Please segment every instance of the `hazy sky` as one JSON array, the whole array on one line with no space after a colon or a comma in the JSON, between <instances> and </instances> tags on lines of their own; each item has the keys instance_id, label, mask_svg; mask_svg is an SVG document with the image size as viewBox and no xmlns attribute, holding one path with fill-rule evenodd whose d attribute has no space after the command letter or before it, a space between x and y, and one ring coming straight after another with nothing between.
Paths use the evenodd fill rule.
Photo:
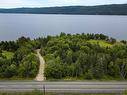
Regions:
<instances>
[{"instance_id":1,"label":"hazy sky","mask_svg":"<svg viewBox=\"0 0 127 95\"><path fill-rule=\"evenodd\" d=\"M56 6L62 6L77 5L96 5L111 4L116 4L127 3L127 0L0 0L0 8L5 8L20 7L41 7Z\"/></svg>"}]
</instances>

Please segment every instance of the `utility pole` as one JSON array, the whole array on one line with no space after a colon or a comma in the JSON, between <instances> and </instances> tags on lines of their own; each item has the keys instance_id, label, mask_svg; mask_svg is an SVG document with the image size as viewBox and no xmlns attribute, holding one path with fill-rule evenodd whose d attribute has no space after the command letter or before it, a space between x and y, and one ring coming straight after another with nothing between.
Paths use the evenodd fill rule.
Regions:
<instances>
[{"instance_id":1,"label":"utility pole","mask_svg":"<svg viewBox=\"0 0 127 95\"><path fill-rule=\"evenodd\" d=\"M43 95L46 95L45 90L45 85L43 85Z\"/></svg>"}]
</instances>

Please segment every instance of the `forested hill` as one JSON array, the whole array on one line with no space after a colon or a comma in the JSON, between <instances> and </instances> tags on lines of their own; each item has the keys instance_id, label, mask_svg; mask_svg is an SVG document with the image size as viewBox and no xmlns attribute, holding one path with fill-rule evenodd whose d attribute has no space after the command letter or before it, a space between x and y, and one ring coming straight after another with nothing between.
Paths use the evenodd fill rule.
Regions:
<instances>
[{"instance_id":1,"label":"forested hill","mask_svg":"<svg viewBox=\"0 0 127 95\"><path fill-rule=\"evenodd\" d=\"M35 78L38 73L39 67L39 60L37 56L35 51L38 49L41 49L40 52L44 59L46 63L45 66L44 76L46 77L46 80L56 79L71 80L123 80L127 80L127 41L123 40L118 42L116 39L108 37L108 36L101 34L83 34L85 33L79 34L69 34L61 33L60 35L54 36L48 36L44 38L43 37L32 40L30 38L22 37L18 39L15 41L0 41L0 80L3 79L11 79L15 80L20 79L31 79Z\"/></svg>"},{"instance_id":2,"label":"forested hill","mask_svg":"<svg viewBox=\"0 0 127 95\"><path fill-rule=\"evenodd\" d=\"M87 15L127 15L127 4L114 4L112 5L108 5L92 6L69 6L57 7L53 7L37 8L21 8L5 9L0 9L0 13L24 13L39 14L72 14Z\"/></svg>"}]
</instances>

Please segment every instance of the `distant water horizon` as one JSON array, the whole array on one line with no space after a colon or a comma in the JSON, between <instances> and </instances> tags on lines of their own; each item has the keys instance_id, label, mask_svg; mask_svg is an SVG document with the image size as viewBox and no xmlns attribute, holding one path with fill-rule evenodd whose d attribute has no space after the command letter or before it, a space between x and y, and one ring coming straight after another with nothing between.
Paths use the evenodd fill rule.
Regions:
<instances>
[{"instance_id":1,"label":"distant water horizon","mask_svg":"<svg viewBox=\"0 0 127 95\"><path fill-rule=\"evenodd\" d=\"M83 33L87 34L88 33L100 34L101 33L114 38L118 40L127 40L127 16L117 16L99 15L69 15L43 14L0 14L0 41L3 41L16 40L20 37L22 36L29 37L32 39L40 37L45 37L49 35L52 36L59 35L61 32L73 34L79 33L79 34Z\"/></svg>"}]
</instances>

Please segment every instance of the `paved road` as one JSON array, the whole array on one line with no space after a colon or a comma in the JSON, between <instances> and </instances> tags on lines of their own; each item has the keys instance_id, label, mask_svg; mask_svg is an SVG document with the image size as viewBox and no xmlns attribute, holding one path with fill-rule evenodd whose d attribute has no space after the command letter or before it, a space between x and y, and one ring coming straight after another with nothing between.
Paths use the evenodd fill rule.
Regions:
<instances>
[{"instance_id":1,"label":"paved road","mask_svg":"<svg viewBox=\"0 0 127 95\"><path fill-rule=\"evenodd\" d=\"M40 62L39 71L35 79L37 81L44 81L45 79L44 74L45 62L43 58L40 53L40 49L39 49L37 50L36 50L38 58L39 58Z\"/></svg>"},{"instance_id":2,"label":"paved road","mask_svg":"<svg viewBox=\"0 0 127 95\"><path fill-rule=\"evenodd\" d=\"M127 82L34 82L36 81L32 82L32 81L30 82L0 82L0 91L31 91L36 89L41 90L43 91L45 86L45 91L48 92L56 92L60 93L64 92L79 93L77 92L84 93L120 93L124 92L127 88Z\"/></svg>"}]
</instances>

